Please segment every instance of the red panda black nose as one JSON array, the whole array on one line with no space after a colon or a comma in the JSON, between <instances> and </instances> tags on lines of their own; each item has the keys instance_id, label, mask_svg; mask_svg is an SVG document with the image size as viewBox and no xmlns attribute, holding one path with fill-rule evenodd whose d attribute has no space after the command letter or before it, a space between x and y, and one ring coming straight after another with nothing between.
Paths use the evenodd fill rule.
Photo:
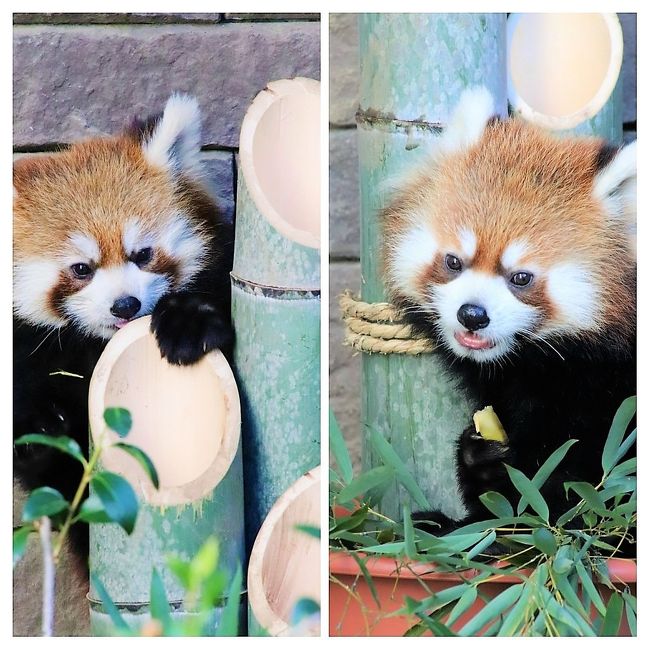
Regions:
<instances>
[{"instance_id":1,"label":"red panda black nose","mask_svg":"<svg viewBox=\"0 0 650 650\"><path fill-rule=\"evenodd\" d=\"M124 319L128 320L137 314L141 307L141 302L136 298L132 296L123 296L115 300L110 310L111 314L118 318Z\"/></svg>"},{"instance_id":2,"label":"red panda black nose","mask_svg":"<svg viewBox=\"0 0 650 650\"><path fill-rule=\"evenodd\" d=\"M485 309L481 306L469 304L464 304L459 309L457 313L457 318L459 322L469 330L473 331L485 328L489 324L490 320Z\"/></svg>"}]
</instances>

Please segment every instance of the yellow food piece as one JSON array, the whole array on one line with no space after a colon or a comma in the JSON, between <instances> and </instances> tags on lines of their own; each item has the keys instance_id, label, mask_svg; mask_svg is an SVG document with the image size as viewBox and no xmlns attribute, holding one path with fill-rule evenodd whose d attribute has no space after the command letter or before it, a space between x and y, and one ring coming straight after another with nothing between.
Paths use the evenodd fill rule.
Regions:
<instances>
[{"instance_id":1,"label":"yellow food piece","mask_svg":"<svg viewBox=\"0 0 650 650\"><path fill-rule=\"evenodd\" d=\"M496 441L505 444L509 441L502 425L492 406L488 406L483 409L476 412L473 417L474 422L477 433L486 440Z\"/></svg>"}]
</instances>

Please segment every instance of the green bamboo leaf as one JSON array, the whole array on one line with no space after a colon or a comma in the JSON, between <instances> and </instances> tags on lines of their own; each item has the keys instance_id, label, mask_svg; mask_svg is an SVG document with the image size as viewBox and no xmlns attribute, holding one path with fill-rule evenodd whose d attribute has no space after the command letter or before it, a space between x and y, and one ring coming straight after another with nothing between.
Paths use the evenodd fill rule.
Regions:
<instances>
[{"instance_id":1,"label":"green bamboo leaf","mask_svg":"<svg viewBox=\"0 0 650 650\"><path fill-rule=\"evenodd\" d=\"M207 579L213 574L218 565L220 552L218 540L214 537L209 537L203 544L190 562L190 567L191 583L194 589L202 582Z\"/></svg>"},{"instance_id":2,"label":"green bamboo leaf","mask_svg":"<svg viewBox=\"0 0 650 650\"><path fill-rule=\"evenodd\" d=\"M366 520L368 516L368 505L364 505L364 506L356 510L351 515L340 518L334 518L334 526L330 532L333 535L342 531L352 531L360 527Z\"/></svg>"},{"instance_id":3,"label":"green bamboo leaf","mask_svg":"<svg viewBox=\"0 0 650 650\"><path fill-rule=\"evenodd\" d=\"M607 508L598 492L591 484L584 482L569 482L565 483L565 490L572 490L585 501L588 506L597 513L607 512Z\"/></svg>"},{"instance_id":4,"label":"green bamboo leaf","mask_svg":"<svg viewBox=\"0 0 650 650\"><path fill-rule=\"evenodd\" d=\"M145 471L147 475L156 489L159 489L159 478L154 465L149 456L140 448L127 443L118 442L112 445L114 447L123 450L137 460L138 462Z\"/></svg>"},{"instance_id":5,"label":"green bamboo leaf","mask_svg":"<svg viewBox=\"0 0 650 650\"><path fill-rule=\"evenodd\" d=\"M408 597L405 598L405 605L400 609L396 611L393 615L423 615L430 614L439 610L462 597L467 590L471 588L471 584L464 583L440 591L419 601Z\"/></svg>"},{"instance_id":6,"label":"green bamboo leaf","mask_svg":"<svg viewBox=\"0 0 650 650\"><path fill-rule=\"evenodd\" d=\"M490 491L483 494L479 497L481 501L489 511L498 517L503 518L514 517L514 512L512 506L504 496L497 492Z\"/></svg>"},{"instance_id":7,"label":"green bamboo leaf","mask_svg":"<svg viewBox=\"0 0 650 650\"><path fill-rule=\"evenodd\" d=\"M510 479L515 487L535 512L546 522L548 522L549 516L549 509L543 497L535 485L520 471L506 464L505 465ZM521 514L522 510L518 510L516 514Z\"/></svg>"},{"instance_id":8,"label":"green bamboo leaf","mask_svg":"<svg viewBox=\"0 0 650 650\"><path fill-rule=\"evenodd\" d=\"M314 600L310 598L300 598L295 604L291 612L290 621L292 626L296 626L306 619L320 614L320 605Z\"/></svg>"},{"instance_id":9,"label":"green bamboo leaf","mask_svg":"<svg viewBox=\"0 0 650 650\"><path fill-rule=\"evenodd\" d=\"M451 627L458 619L461 616L472 607L478 596L478 591L476 585L469 585L468 587L458 600L451 611L446 623L447 627Z\"/></svg>"},{"instance_id":10,"label":"green bamboo leaf","mask_svg":"<svg viewBox=\"0 0 650 650\"><path fill-rule=\"evenodd\" d=\"M589 615L583 606L576 592L569 581L566 574L557 574L553 572L554 581L556 586L568 605L574 609L576 616L580 616L587 621L589 621Z\"/></svg>"},{"instance_id":11,"label":"green bamboo leaf","mask_svg":"<svg viewBox=\"0 0 650 650\"><path fill-rule=\"evenodd\" d=\"M519 597L513 606L504 618L496 635L500 637L520 636L516 633L520 630L522 623L526 621L529 615L529 611L534 607L534 605L530 596L532 589L532 584L528 581L524 586Z\"/></svg>"},{"instance_id":12,"label":"green bamboo leaf","mask_svg":"<svg viewBox=\"0 0 650 650\"><path fill-rule=\"evenodd\" d=\"M588 594L591 601L600 615L605 616L606 612L606 608L598 590L594 584L591 575L581 561L576 564L576 571L583 589Z\"/></svg>"},{"instance_id":13,"label":"green bamboo leaf","mask_svg":"<svg viewBox=\"0 0 650 650\"><path fill-rule=\"evenodd\" d=\"M600 631L599 636L617 636L619 631L622 618L624 603L623 599L618 593L614 592L610 597L607 607L605 617Z\"/></svg>"},{"instance_id":14,"label":"green bamboo leaf","mask_svg":"<svg viewBox=\"0 0 650 650\"><path fill-rule=\"evenodd\" d=\"M353 470L352 465L345 441L344 437L339 427L331 407L329 410L329 435L330 449L342 474L343 479L346 484L350 483L353 478Z\"/></svg>"},{"instance_id":15,"label":"green bamboo leaf","mask_svg":"<svg viewBox=\"0 0 650 650\"><path fill-rule=\"evenodd\" d=\"M563 545L558 549L553 562L552 567L555 574L562 575L568 573L575 563L573 548L569 545Z\"/></svg>"},{"instance_id":16,"label":"green bamboo leaf","mask_svg":"<svg viewBox=\"0 0 650 650\"><path fill-rule=\"evenodd\" d=\"M52 516L67 509L70 506L68 502L59 491L49 487L42 487L34 490L30 493L24 505L22 519L25 524L36 520L44 516Z\"/></svg>"},{"instance_id":17,"label":"green bamboo leaf","mask_svg":"<svg viewBox=\"0 0 650 650\"><path fill-rule=\"evenodd\" d=\"M391 467L395 472L397 478L422 510L430 511L431 507L426 497L409 471L406 465L395 451L388 441L376 430L370 429L370 440L376 452L381 458L386 466Z\"/></svg>"},{"instance_id":18,"label":"green bamboo leaf","mask_svg":"<svg viewBox=\"0 0 650 650\"><path fill-rule=\"evenodd\" d=\"M126 409L119 407L110 407L105 410L103 415L106 425L121 437L126 437L130 431L132 426L132 420L130 412Z\"/></svg>"},{"instance_id":19,"label":"green bamboo leaf","mask_svg":"<svg viewBox=\"0 0 650 650\"><path fill-rule=\"evenodd\" d=\"M480 554L492 544L496 541L496 532L492 530L479 542L468 551L467 556L468 559L472 559Z\"/></svg>"},{"instance_id":20,"label":"green bamboo leaf","mask_svg":"<svg viewBox=\"0 0 650 650\"><path fill-rule=\"evenodd\" d=\"M603 449L602 458L602 466L605 473L614 467L620 446L628 426L632 419L636 411L636 396L632 396L624 400L615 415Z\"/></svg>"},{"instance_id":21,"label":"green bamboo leaf","mask_svg":"<svg viewBox=\"0 0 650 650\"><path fill-rule=\"evenodd\" d=\"M109 472L100 472L91 477L91 486L101 501L107 514L113 522L117 523L130 535L134 528L138 511L138 502L132 487L122 476Z\"/></svg>"},{"instance_id":22,"label":"green bamboo leaf","mask_svg":"<svg viewBox=\"0 0 650 650\"><path fill-rule=\"evenodd\" d=\"M415 532L411 518L410 511L407 506L403 506L403 516L404 538L404 543L406 556L411 559L417 559L418 554L415 542Z\"/></svg>"},{"instance_id":23,"label":"green bamboo leaf","mask_svg":"<svg viewBox=\"0 0 650 650\"><path fill-rule=\"evenodd\" d=\"M549 557L555 554L557 550L557 542L553 533L548 528L537 528L532 534L533 544L543 553Z\"/></svg>"},{"instance_id":24,"label":"green bamboo leaf","mask_svg":"<svg viewBox=\"0 0 650 650\"><path fill-rule=\"evenodd\" d=\"M576 439L570 439L561 445L558 449L553 452L536 472L531 481L536 488L540 490L549 477L565 457L568 451L577 441ZM517 508L517 512L522 512L526 508L527 502L523 496L519 502Z\"/></svg>"},{"instance_id":25,"label":"green bamboo leaf","mask_svg":"<svg viewBox=\"0 0 650 650\"><path fill-rule=\"evenodd\" d=\"M614 461L615 464L621 460L636 441L637 437L637 429L635 428L624 440L621 444L615 456Z\"/></svg>"},{"instance_id":26,"label":"green bamboo leaf","mask_svg":"<svg viewBox=\"0 0 650 650\"><path fill-rule=\"evenodd\" d=\"M519 598L523 589L524 584L513 584L489 602L469 621L463 627L459 632L459 636L472 636L478 634L481 630L484 627L494 619L501 615L515 603Z\"/></svg>"},{"instance_id":27,"label":"green bamboo leaf","mask_svg":"<svg viewBox=\"0 0 650 650\"><path fill-rule=\"evenodd\" d=\"M121 633L131 634L131 630L119 611L119 610L99 579L91 572L90 579L103 605L105 610L114 626Z\"/></svg>"},{"instance_id":28,"label":"green bamboo leaf","mask_svg":"<svg viewBox=\"0 0 650 650\"><path fill-rule=\"evenodd\" d=\"M34 532L32 525L27 525L18 528L13 531L13 566L14 568L23 556L27 548L28 538L30 533Z\"/></svg>"},{"instance_id":29,"label":"green bamboo leaf","mask_svg":"<svg viewBox=\"0 0 650 650\"><path fill-rule=\"evenodd\" d=\"M226 605L223 610L219 627L215 636L226 637L234 637L238 635L239 631L239 618L240 600L242 588L242 567L237 565L237 569L228 591Z\"/></svg>"},{"instance_id":30,"label":"green bamboo leaf","mask_svg":"<svg viewBox=\"0 0 650 650\"><path fill-rule=\"evenodd\" d=\"M389 483L395 476L394 472L391 468L380 466L371 469L352 480L349 484L340 491L337 497L337 503L342 504L350 502L356 497L364 495L372 488Z\"/></svg>"},{"instance_id":31,"label":"green bamboo leaf","mask_svg":"<svg viewBox=\"0 0 650 650\"><path fill-rule=\"evenodd\" d=\"M38 444L54 448L75 458L85 466L86 460L79 444L72 438L65 436L53 436L45 434L27 434L20 437L14 441L14 445Z\"/></svg>"},{"instance_id":32,"label":"green bamboo leaf","mask_svg":"<svg viewBox=\"0 0 650 650\"><path fill-rule=\"evenodd\" d=\"M383 544L364 547L363 551L367 553L373 553L385 555L392 555L399 556L404 555L405 551L404 542L393 542Z\"/></svg>"},{"instance_id":33,"label":"green bamboo leaf","mask_svg":"<svg viewBox=\"0 0 650 650\"><path fill-rule=\"evenodd\" d=\"M381 605L374 581L367 568L365 560L356 553L352 551L350 554L357 564L371 593L372 598L379 609L381 609Z\"/></svg>"},{"instance_id":34,"label":"green bamboo leaf","mask_svg":"<svg viewBox=\"0 0 650 650\"><path fill-rule=\"evenodd\" d=\"M295 529L307 535L316 539L320 539L320 528L316 526L305 524L299 524L295 526Z\"/></svg>"},{"instance_id":35,"label":"green bamboo leaf","mask_svg":"<svg viewBox=\"0 0 650 650\"><path fill-rule=\"evenodd\" d=\"M457 636L449 627L438 620L432 618L425 615L420 615L423 625L436 637L453 637ZM421 636L421 634L409 634L408 631L403 636Z\"/></svg>"},{"instance_id":36,"label":"green bamboo leaf","mask_svg":"<svg viewBox=\"0 0 650 650\"><path fill-rule=\"evenodd\" d=\"M626 617L632 636L637 636L637 635L636 598L627 591L623 591L622 596L625 602L625 609Z\"/></svg>"},{"instance_id":37,"label":"green bamboo leaf","mask_svg":"<svg viewBox=\"0 0 650 650\"><path fill-rule=\"evenodd\" d=\"M89 495L89 497L83 501L75 518L75 519L87 522L88 523L109 523L112 521L108 514L107 514L101 501L95 493Z\"/></svg>"},{"instance_id":38,"label":"green bamboo leaf","mask_svg":"<svg viewBox=\"0 0 650 650\"><path fill-rule=\"evenodd\" d=\"M166 558L167 566L174 575L183 588L187 591L191 589L190 563L182 560L176 556L170 556Z\"/></svg>"},{"instance_id":39,"label":"green bamboo leaf","mask_svg":"<svg viewBox=\"0 0 650 650\"><path fill-rule=\"evenodd\" d=\"M169 631L170 625L172 621L171 617L170 606L162 579L154 566L152 573L150 592L150 609L152 618L160 622L163 628L163 634Z\"/></svg>"},{"instance_id":40,"label":"green bamboo leaf","mask_svg":"<svg viewBox=\"0 0 650 650\"><path fill-rule=\"evenodd\" d=\"M636 473L637 467L637 458L630 458L617 465L610 471L608 480Z\"/></svg>"}]
</instances>

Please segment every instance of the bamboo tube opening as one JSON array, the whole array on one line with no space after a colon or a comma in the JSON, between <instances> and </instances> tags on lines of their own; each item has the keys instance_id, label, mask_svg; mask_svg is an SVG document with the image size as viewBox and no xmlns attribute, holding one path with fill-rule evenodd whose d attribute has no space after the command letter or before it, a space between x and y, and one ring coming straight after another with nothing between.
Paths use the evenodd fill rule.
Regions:
<instances>
[{"instance_id":1,"label":"bamboo tube opening","mask_svg":"<svg viewBox=\"0 0 650 650\"><path fill-rule=\"evenodd\" d=\"M579 14L517 13L508 18L508 95L512 108L526 119L549 129L570 129L596 115L606 103L613 91L619 77L623 53L623 38L620 24L615 14L587 13Z\"/></svg>"},{"instance_id":2,"label":"bamboo tube opening","mask_svg":"<svg viewBox=\"0 0 650 650\"><path fill-rule=\"evenodd\" d=\"M249 108L243 120L240 138L240 161L247 187L259 211L275 229L290 240L312 248L320 248L320 83L311 79L297 78L292 80L280 80L269 83L266 89L259 93Z\"/></svg>"},{"instance_id":3,"label":"bamboo tube opening","mask_svg":"<svg viewBox=\"0 0 650 650\"><path fill-rule=\"evenodd\" d=\"M320 602L320 541L295 527L302 524L320 527L320 468L316 468L304 475L277 500L261 527L250 555L248 577L249 604L256 621L272 636L282 636L290 633L290 621L292 610L300 598L309 598ZM319 636L319 629L309 629L308 635Z\"/></svg>"},{"instance_id":4,"label":"bamboo tube opening","mask_svg":"<svg viewBox=\"0 0 650 650\"><path fill-rule=\"evenodd\" d=\"M129 410L132 417L132 429L123 441L141 448L151 459L159 475L160 489L156 490L138 463L123 450L107 447L102 453L101 462L106 469L123 475L141 493L145 500L154 505L169 505L189 503L209 494L226 474L238 450L240 431L240 412L239 397L232 372L224 356L218 351L211 352L195 365L187 367L174 366L162 359L155 339L150 330L150 317L144 317L130 323L115 334L103 352L92 376L89 393L89 418L93 444L99 444L99 436L105 436L105 444L120 441L117 434L106 427L103 418L104 410L109 407L121 407Z\"/></svg>"}]
</instances>

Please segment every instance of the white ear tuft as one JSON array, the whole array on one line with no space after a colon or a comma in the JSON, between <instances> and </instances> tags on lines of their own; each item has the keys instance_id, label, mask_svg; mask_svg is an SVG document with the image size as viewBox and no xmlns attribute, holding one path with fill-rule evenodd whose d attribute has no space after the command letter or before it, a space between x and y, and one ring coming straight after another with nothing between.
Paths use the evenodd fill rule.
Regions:
<instances>
[{"instance_id":1,"label":"white ear tuft","mask_svg":"<svg viewBox=\"0 0 650 650\"><path fill-rule=\"evenodd\" d=\"M447 127L440 140L438 146L446 153L453 153L470 147L477 143L481 137L489 120L496 115L494 100L490 92L483 85L466 89L462 94Z\"/></svg>"},{"instance_id":2,"label":"white ear tuft","mask_svg":"<svg viewBox=\"0 0 650 650\"><path fill-rule=\"evenodd\" d=\"M168 100L161 118L156 125L151 135L143 144L143 152L147 161L154 165L166 168L175 175L182 172L189 173L197 173L200 168L200 158L199 154L201 145L200 124L200 112L197 100L187 95L174 94Z\"/></svg>"},{"instance_id":3,"label":"white ear tuft","mask_svg":"<svg viewBox=\"0 0 650 650\"><path fill-rule=\"evenodd\" d=\"M632 237L636 231L636 189L637 183L636 140L618 151L609 164L596 174L593 190L594 196L603 203L610 218L623 221Z\"/></svg>"}]
</instances>

